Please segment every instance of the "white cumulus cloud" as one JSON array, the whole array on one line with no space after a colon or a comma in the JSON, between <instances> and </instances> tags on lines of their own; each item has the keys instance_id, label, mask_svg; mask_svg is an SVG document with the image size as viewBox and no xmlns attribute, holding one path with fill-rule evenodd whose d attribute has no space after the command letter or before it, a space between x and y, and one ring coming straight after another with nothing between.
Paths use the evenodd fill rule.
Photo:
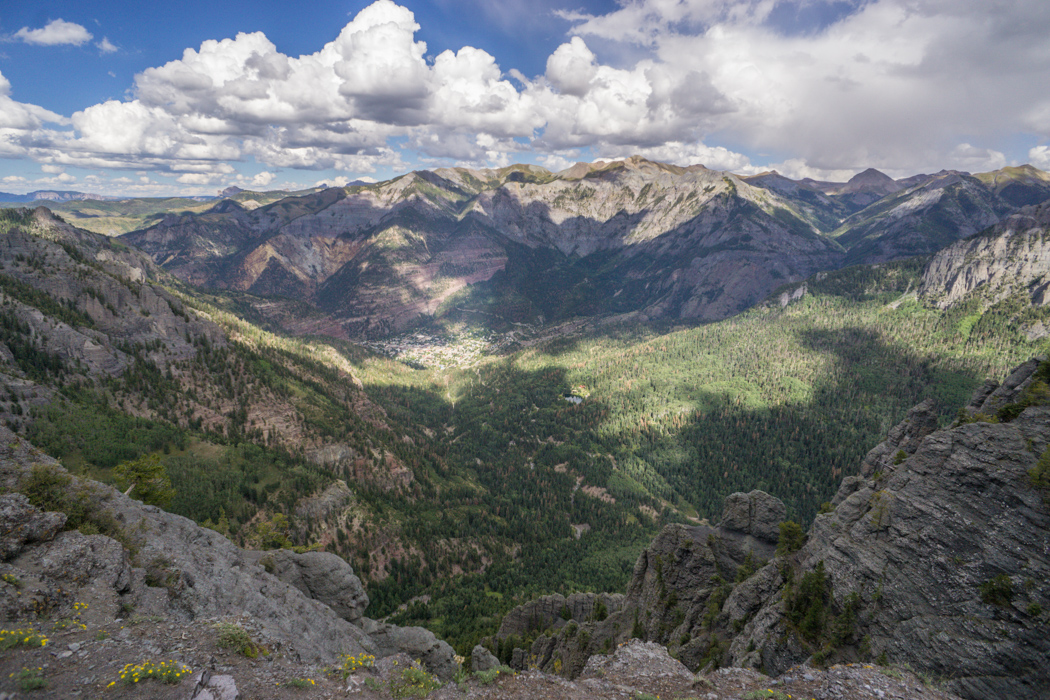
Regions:
<instances>
[{"instance_id":1,"label":"white cumulus cloud","mask_svg":"<svg viewBox=\"0 0 1050 700\"><path fill-rule=\"evenodd\" d=\"M1050 4L1017 0L869 0L847 4L836 0L622 0L605 14L559 13L572 24L571 34L547 57L543 75L527 76L471 45L430 55L413 11L390 0L375 0L312 54L286 55L262 32L245 33L186 49L178 59L139 72L128 97L84 107L69 118L11 98L10 84L0 74L0 158L27 158L55 167L157 171L190 186L208 186L236 172L235 163L254 160L264 172L242 176L253 187L252 179L283 168L364 173L449 162L491 167L529 158L558 170L582 152L607 158L638 154L658 160L748 172L775 167L788 176L843 177L871 165L900 175L949 167L973 171L994 169L1021 157L1002 135L1027 134L1034 144L1050 140L1050 93L1033 87L1050 83ZM81 26L57 19L40 29L23 28L14 37L37 44L84 44L93 37ZM786 14L818 6L829 10L823 23L800 31L782 22ZM1046 146L1036 146L1027 155L1037 165L1050 165ZM516 0L495 15L520 17L528 3ZM96 47L104 54L118 49L104 36Z\"/></svg>"},{"instance_id":2,"label":"white cumulus cloud","mask_svg":"<svg viewBox=\"0 0 1050 700\"><path fill-rule=\"evenodd\" d=\"M55 18L42 28L36 29L22 28L13 36L29 44L46 45L70 45L81 46L92 39L93 35L81 25Z\"/></svg>"}]
</instances>

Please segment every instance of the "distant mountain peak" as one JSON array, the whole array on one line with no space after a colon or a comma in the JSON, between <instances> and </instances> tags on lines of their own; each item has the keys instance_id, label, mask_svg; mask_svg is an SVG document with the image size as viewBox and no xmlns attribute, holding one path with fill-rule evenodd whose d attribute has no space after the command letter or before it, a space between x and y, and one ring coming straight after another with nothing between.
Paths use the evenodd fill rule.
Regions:
<instances>
[{"instance_id":1,"label":"distant mountain peak","mask_svg":"<svg viewBox=\"0 0 1050 700\"><path fill-rule=\"evenodd\" d=\"M869 168L852 177L839 192L843 194L847 193L870 192L884 194L889 194L900 190L901 186L887 175L873 168Z\"/></svg>"}]
</instances>

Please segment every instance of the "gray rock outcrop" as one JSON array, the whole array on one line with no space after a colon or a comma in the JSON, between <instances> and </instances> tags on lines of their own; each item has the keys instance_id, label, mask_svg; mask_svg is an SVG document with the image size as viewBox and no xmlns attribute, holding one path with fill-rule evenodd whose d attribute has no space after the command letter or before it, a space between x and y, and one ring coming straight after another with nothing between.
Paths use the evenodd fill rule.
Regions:
<instances>
[{"instance_id":1,"label":"gray rock outcrop","mask_svg":"<svg viewBox=\"0 0 1050 700\"><path fill-rule=\"evenodd\" d=\"M32 506L25 495L18 493L0 495L0 560L6 560L21 551L27 543L41 542L53 539L56 533L65 525L66 517L63 513L44 513Z\"/></svg>"},{"instance_id":2,"label":"gray rock outcrop","mask_svg":"<svg viewBox=\"0 0 1050 700\"><path fill-rule=\"evenodd\" d=\"M261 643L308 663L333 663L340 653L384 655L403 652L423 661L431 671L447 680L458 670L452 648L425 629L397 627L362 618L368 598L350 566L334 555L322 552L252 552L243 550L218 533L201 527L186 518L144 505L104 485L85 481L71 486L88 490L92 504L107 511L136 552L132 560L120 542L103 535L84 535L77 531L57 532L67 520L61 513L41 513L20 493L0 495L0 531L6 563L0 563L3 572L19 580L24 592L8 585L0 586L0 611L8 620L69 604L70 599L86 603L95 620L112 620L131 607L142 614L182 621L234 618L249 620ZM64 476L63 468L7 429L0 426L0 486L17 491L32 466L42 466ZM44 604L45 609L27 609L23 603ZM371 639L361 626L376 635Z\"/></svg>"},{"instance_id":3,"label":"gray rock outcrop","mask_svg":"<svg viewBox=\"0 0 1050 700\"><path fill-rule=\"evenodd\" d=\"M927 399L910 410L902 422L890 430L885 440L868 452L861 465L861 475L869 476L878 471L891 469L901 459L914 453L923 439L939 428L938 416L933 399Z\"/></svg>"},{"instance_id":4,"label":"gray rock outcrop","mask_svg":"<svg viewBox=\"0 0 1050 700\"><path fill-rule=\"evenodd\" d=\"M499 640L513 636L524 637L537 631L561 629L571 621L579 623L591 621L594 615L596 603L600 600L606 611L605 617L620 610L624 596L620 594L573 593L568 596L555 594L538 598L516 607L505 615L496 636Z\"/></svg>"},{"instance_id":5,"label":"gray rock outcrop","mask_svg":"<svg viewBox=\"0 0 1050 700\"><path fill-rule=\"evenodd\" d=\"M460 668L455 659L455 652L449 644L439 639L430 631L420 627L400 627L363 617L362 628L375 645L377 659L401 653L407 654L411 659L421 661L431 673L446 681L451 679Z\"/></svg>"},{"instance_id":6,"label":"gray rock outcrop","mask_svg":"<svg viewBox=\"0 0 1050 700\"><path fill-rule=\"evenodd\" d=\"M497 637L505 640L512 634L524 637L542 632L527 650L515 650L511 666L519 670L534 666L547 671L557 671L570 678L580 675L592 654L608 652L635 636L670 646L685 665L696 668L708 653L713 639L708 605L713 598L719 606L727 593L726 584L755 571L775 554L779 525L787 512L781 501L761 491L733 494L726 499L722 521L717 527L668 524L639 557L625 595L615 601L606 619L598 620L588 614L572 615L568 621L556 616L573 597L547 596L515 608L505 617ZM737 606L750 610L759 607L761 599L737 602ZM596 594L586 594L592 601Z\"/></svg>"},{"instance_id":7,"label":"gray rock outcrop","mask_svg":"<svg viewBox=\"0 0 1050 700\"><path fill-rule=\"evenodd\" d=\"M471 656L471 670L476 673L488 671L501 666L500 662L488 649L479 644L473 648Z\"/></svg>"},{"instance_id":8,"label":"gray rock outcrop","mask_svg":"<svg viewBox=\"0 0 1050 700\"><path fill-rule=\"evenodd\" d=\"M345 560L329 552L306 552L301 554L285 549L264 552L245 552L248 559L260 565L268 572L283 582L293 586L305 595L326 605L342 618L355 625L359 623L369 602L367 594L360 580L354 573L352 568Z\"/></svg>"},{"instance_id":9,"label":"gray rock outcrop","mask_svg":"<svg viewBox=\"0 0 1050 700\"><path fill-rule=\"evenodd\" d=\"M779 536L778 524L786 519L786 508L782 501L764 492L756 490L749 493L734 493L727 497L724 502L722 518L719 524L719 528L748 535L763 541L775 543Z\"/></svg>"},{"instance_id":10,"label":"gray rock outcrop","mask_svg":"<svg viewBox=\"0 0 1050 700\"><path fill-rule=\"evenodd\" d=\"M833 512L818 516L798 557L794 579L823 570L828 592L827 624L852 619L852 628L839 630L838 644L864 645L867 652L947 680L951 688L965 698L1050 698L1050 645L1046 611L1050 606L1050 509L1043 495L1029 484L1028 472L1050 445L1050 406L1031 406L1010 423L973 422L934 432L924 437L911 455L877 480L858 477L844 480ZM762 604L731 643L727 661L733 665L760 666L776 674L812 655L829 637L805 637L786 613L793 591L771 564L753 578L756 582L769 580ZM1031 361L1017 369L1003 385L977 402L982 412L1016 399L1040 363ZM894 432L906 435L909 426L902 424Z\"/></svg>"}]
</instances>

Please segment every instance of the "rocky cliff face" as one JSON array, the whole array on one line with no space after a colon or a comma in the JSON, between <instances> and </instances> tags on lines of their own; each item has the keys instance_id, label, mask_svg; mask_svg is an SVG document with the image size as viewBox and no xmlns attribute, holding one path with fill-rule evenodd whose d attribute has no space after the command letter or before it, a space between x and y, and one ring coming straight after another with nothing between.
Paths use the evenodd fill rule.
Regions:
<instances>
[{"instance_id":1,"label":"rocky cliff face","mask_svg":"<svg viewBox=\"0 0 1050 700\"><path fill-rule=\"evenodd\" d=\"M1046 305L1050 300L1050 204L1041 204L1023 209L982 234L958 242L938 252L926 269L920 294L940 308L947 308L976 291L980 293L986 303L993 303L1021 291L1036 305Z\"/></svg>"},{"instance_id":2,"label":"rocky cliff face","mask_svg":"<svg viewBox=\"0 0 1050 700\"><path fill-rule=\"evenodd\" d=\"M774 556L779 524L784 518L785 508L781 501L758 490L747 494L734 494L727 499L721 522L716 527L675 525L667 526L639 558L625 596L612 607L607 618L596 620L590 616L574 617L569 623L534 613L544 599L518 607L507 616L497 637L505 639L511 631L521 635L519 619L537 622L529 629L545 632L531 644L530 652L515 655L516 666L524 668L531 664L548 671L557 670L570 676L580 673L591 655L601 653L629 638L638 637L667 645L685 664L697 670L720 655L721 641L715 634L714 621L734 582L754 572Z\"/></svg>"},{"instance_id":3,"label":"rocky cliff face","mask_svg":"<svg viewBox=\"0 0 1050 700\"><path fill-rule=\"evenodd\" d=\"M938 430L932 405L920 405L865 459L861 475L846 478L827 513L817 516L804 543L774 545L784 506L761 491L730 496L718 527L669 525L640 557L621 608L604 621L581 624L578 630L554 630L532 643L531 662L573 674L583 667L580 658L635 636L664 643L692 669L721 665L759 668L776 676L803 662L870 661L904 664L941 679L965 698L1050 698L1050 674L1044 661L1050 654L1050 495L1035 486L1030 472L1050 455L1050 401L1046 400L1050 364L1035 359L1020 367L1000 385L983 386L957 423Z\"/></svg>"},{"instance_id":4,"label":"rocky cliff face","mask_svg":"<svg viewBox=\"0 0 1050 700\"><path fill-rule=\"evenodd\" d=\"M928 434L916 445L907 439L908 428L899 431L896 464L884 465L869 477L846 478L835 499L833 512L817 517L805 546L792 558L794 583L782 582L731 643L729 662L779 671L816 651L803 626L792 622L792 604L798 604L799 578L822 572L826 588L822 594L830 629L847 617L856 626L850 635L875 656L900 661L949 680L950 686L966 698L1050 697L1050 676L1043 661L1048 653L1046 608L1050 599L1050 512L1044 494L1033 488L1028 475L1050 444L1050 407L1032 404L1007 423L967 422ZM982 391L970 409L976 415L995 415L1002 407L1027 403L1026 390L1041 379L1039 361L1021 366L996 392ZM787 570L781 561L758 573L776 581Z\"/></svg>"}]
</instances>

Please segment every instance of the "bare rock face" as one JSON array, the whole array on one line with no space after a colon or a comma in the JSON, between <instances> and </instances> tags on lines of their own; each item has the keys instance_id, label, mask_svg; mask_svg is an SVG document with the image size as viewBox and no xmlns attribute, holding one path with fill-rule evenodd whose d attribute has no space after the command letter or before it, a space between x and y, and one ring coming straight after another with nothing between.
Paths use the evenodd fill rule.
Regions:
<instances>
[{"instance_id":1,"label":"bare rock face","mask_svg":"<svg viewBox=\"0 0 1050 700\"><path fill-rule=\"evenodd\" d=\"M1050 444L1050 407L1033 406L1009 423L973 422L934 432L923 438L913 453L878 479L845 479L833 512L816 518L805 546L798 554L794 580L822 571L827 588L827 620L853 619L844 640L864 644L870 653L949 680L950 687L965 698L1049 697L1050 672L1044 662L1050 652L1046 614L1050 601L1050 506L1028 480L1028 473ZM781 583L732 641L728 659L731 664L756 665L778 674L817 651L813 636L807 640L786 614L795 589ZM1040 363L1023 364L1001 387L979 402L987 410L1018 396ZM775 581L773 570L756 574Z\"/></svg>"},{"instance_id":2,"label":"bare rock face","mask_svg":"<svg viewBox=\"0 0 1050 700\"><path fill-rule=\"evenodd\" d=\"M978 290L989 304L1018 292L1025 292L1035 304L1045 305L1050 302L1050 214L1050 204L1026 207L980 235L960 241L938 252L927 267L920 292L922 297L944 309Z\"/></svg>"},{"instance_id":3,"label":"bare rock face","mask_svg":"<svg viewBox=\"0 0 1050 700\"><path fill-rule=\"evenodd\" d=\"M338 615L352 624L358 625L370 601L360 580L346 561L329 552L307 552L299 554L290 550L281 549L265 552L246 552L247 556L280 580L293 586L307 596L328 606Z\"/></svg>"},{"instance_id":4,"label":"bare rock face","mask_svg":"<svg viewBox=\"0 0 1050 700\"><path fill-rule=\"evenodd\" d=\"M614 594L573 593L568 596L557 594L541 597L517 607L506 614L496 635L499 640L514 636L523 637L536 630L560 629L572 621L580 623L593 619L596 604L599 600L605 608L606 615L617 612L622 605L623 594Z\"/></svg>"},{"instance_id":5,"label":"bare rock face","mask_svg":"<svg viewBox=\"0 0 1050 700\"><path fill-rule=\"evenodd\" d=\"M6 560L18 554L26 544L51 540L66 523L66 515L59 513L45 513L32 506L27 498L21 494L0 494L0 560Z\"/></svg>"},{"instance_id":6,"label":"bare rock face","mask_svg":"<svg viewBox=\"0 0 1050 700\"><path fill-rule=\"evenodd\" d=\"M891 468L903 458L914 453L918 448L923 438L938 429L938 416L933 399L927 399L910 410L904 420L890 431L886 439L870 451L865 457L861 466L861 475L868 476L877 471Z\"/></svg>"}]
</instances>

